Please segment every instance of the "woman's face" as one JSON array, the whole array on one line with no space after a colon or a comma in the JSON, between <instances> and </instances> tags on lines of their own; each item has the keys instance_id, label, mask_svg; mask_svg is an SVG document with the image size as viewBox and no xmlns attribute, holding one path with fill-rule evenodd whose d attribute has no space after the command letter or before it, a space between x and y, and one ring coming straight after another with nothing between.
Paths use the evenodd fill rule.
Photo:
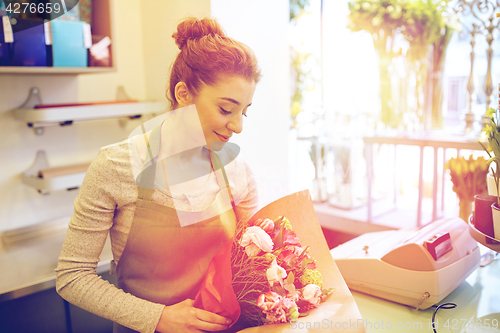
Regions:
<instances>
[{"instance_id":1,"label":"woman's face","mask_svg":"<svg viewBox=\"0 0 500 333\"><path fill-rule=\"evenodd\" d=\"M193 95L188 92L186 93L190 96L180 103L179 107L188 106L182 104L195 104L199 117L205 138L208 144L222 142L220 143L228 142L233 134L237 134L241 132L243 128L243 119L246 115L248 107L251 105L256 86L255 82L238 76L222 78L216 85L203 85L197 95ZM215 146L223 147L223 144L215 144Z\"/></svg>"}]
</instances>

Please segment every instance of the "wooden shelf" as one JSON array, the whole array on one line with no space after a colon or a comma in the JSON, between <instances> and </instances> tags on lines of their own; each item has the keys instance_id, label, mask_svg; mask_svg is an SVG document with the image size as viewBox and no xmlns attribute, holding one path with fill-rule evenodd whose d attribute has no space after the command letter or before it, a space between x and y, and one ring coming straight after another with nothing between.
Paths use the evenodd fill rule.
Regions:
<instances>
[{"instance_id":1,"label":"wooden shelf","mask_svg":"<svg viewBox=\"0 0 500 333\"><path fill-rule=\"evenodd\" d=\"M26 123L31 127L42 127L54 125L66 125L74 122L123 117L130 117L134 118L146 114L161 113L165 111L165 104L162 102L141 102L137 103L110 104L96 105L92 105L68 107L59 107L39 109L26 109L22 108L14 110L14 114L15 118Z\"/></svg>"},{"instance_id":2,"label":"wooden shelf","mask_svg":"<svg viewBox=\"0 0 500 333\"><path fill-rule=\"evenodd\" d=\"M116 71L115 67L76 67L72 68L68 67L34 67L0 66L0 74L42 74L46 75L48 74L67 75L82 74L99 73L104 73Z\"/></svg>"},{"instance_id":3,"label":"wooden shelf","mask_svg":"<svg viewBox=\"0 0 500 333\"><path fill-rule=\"evenodd\" d=\"M29 74L60 75L69 75L93 73L106 73L116 71L114 54L116 49L113 31L112 12L113 14L112 1L110 0L93 0L92 23L92 36L109 36L112 41L110 47L111 67L80 67L76 68L68 67L46 67L24 66L20 67L14 66L0 66L0 74Z\"/></svg>"}]
</instances>

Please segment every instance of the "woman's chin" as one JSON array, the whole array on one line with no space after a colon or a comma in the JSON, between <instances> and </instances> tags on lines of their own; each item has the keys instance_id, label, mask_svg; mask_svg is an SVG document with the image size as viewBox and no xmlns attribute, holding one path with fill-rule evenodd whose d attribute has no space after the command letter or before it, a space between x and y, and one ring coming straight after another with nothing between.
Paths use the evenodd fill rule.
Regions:
<instances>
[{"instance_id":1,"label":"woman's chin","mask_svg":"<svg viewBox=\"0 0 500 333\"><path fill-rule=\"evenodd\" d=\"M226 143L226 142L217 141L215 142L209 142L206 147L206 148L211 150L214 151L219 151L223 149Z\"/></svg>"}]
</instances>

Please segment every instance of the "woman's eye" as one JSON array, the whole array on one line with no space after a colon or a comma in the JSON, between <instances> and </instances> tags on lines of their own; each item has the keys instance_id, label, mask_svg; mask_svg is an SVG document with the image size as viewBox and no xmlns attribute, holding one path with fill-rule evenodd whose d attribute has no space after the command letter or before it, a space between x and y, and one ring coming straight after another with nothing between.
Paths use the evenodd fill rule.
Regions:
<instances>
[{"instance_id":1,"label":"woman's eye","mask_svg":"<svg viewBox=\"0 0 500 333\"><path fill-rule=\"evenodd\" d=\"M243 113L243 116L248 117L246 113Z\"/></svg>"},{"instance_id":2,"label":"woman's eye","mask_svg":"<svg viewBox=\"0 0 500 333\"><path fill-rule=\"evenodd\" d=\"M231 114L231 112L226 110L221 107L220 108L221 113L225 115L230 114Z\"/></svg>"}]
</instances>

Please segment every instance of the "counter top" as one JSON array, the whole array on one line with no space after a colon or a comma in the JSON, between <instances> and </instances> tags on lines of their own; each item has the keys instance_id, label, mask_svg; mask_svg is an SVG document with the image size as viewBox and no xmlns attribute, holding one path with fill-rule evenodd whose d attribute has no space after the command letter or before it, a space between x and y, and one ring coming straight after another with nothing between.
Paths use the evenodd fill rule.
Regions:
<instances>
[{"instance_id":1,"label":"counter top","mask_svg":"<svg viewBox=\"0 0 500 333\"><path fill-rule=\"evenodd\" d=\"M0 277L0 302L17 298L40 291L55 287L55 270L68 225L69 216L58 220L0 233L0 265L2 273ZM108 237L97 268L97 274L109 271L109 264L112 257L110 242Z\"/></svg>"}]
</instances>

